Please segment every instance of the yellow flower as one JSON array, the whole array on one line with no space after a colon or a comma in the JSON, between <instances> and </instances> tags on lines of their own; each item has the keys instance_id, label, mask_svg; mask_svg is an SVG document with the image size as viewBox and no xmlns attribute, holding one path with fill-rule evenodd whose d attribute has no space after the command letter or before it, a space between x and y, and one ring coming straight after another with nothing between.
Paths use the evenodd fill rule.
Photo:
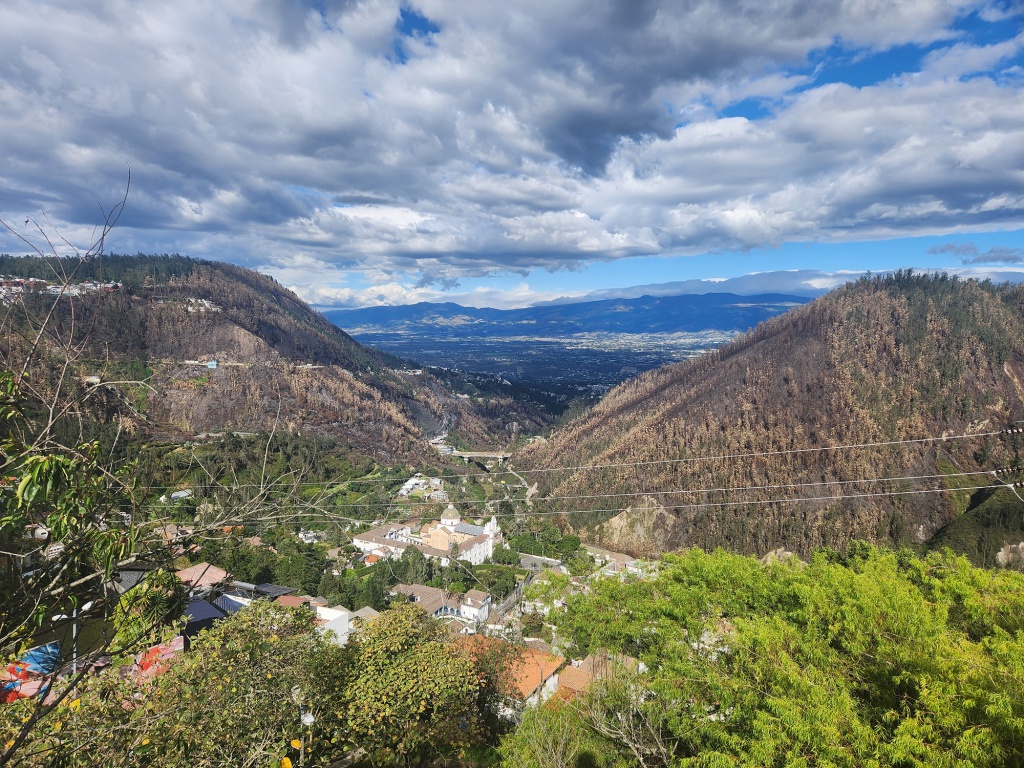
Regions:
<instances>
[{"instance_id":1,"label":"yellow flower","mask_svg":"<svg viewBox=\"0 0 1024 768\"><path fill-rule=\"evenodd\" d=\"M80 699L76 699L70 702L69 707L72 711L76 711L80 708L81 704Z\"/></svg>"},{"instance_id":2,"label":"yellow flower","mask_svg":"<svg viewBox=\"0 0 1024 768\"><path fill-rule=\"evenodd\" d=\"M63 728L63 723L60 721L56 721L53 725L53 730L55 731L59 731Z\"/></svg>"},{"instance_id":3,"label":"yellow flower","mask_svg":"<svg viewBox=\"0 0 1024 768\"><path fill-rule=\"evenodd\" d=\"M150 743L150 739L148 738L144 738L141 743L142 746L144 746Z\"/></svg>"},{"instance_id":4,"label":"yellow flower","mask_svg":"<svg viewBox=\"0 0 1024 768\"><path fill-rule=\"evenodd\" d=\"M281 761L280 768L292 768L292 762L289 757L284 757Z\"/></svg>"},{"instance_id":5,"label":"yellow flower","mask_svg":"<svg viewBox=\"0 0 1024 768\"><path fill-rule=\"evenodd\" d=\"M292 747L296 749L300 749L301 747L301 743L299 739L293 739L290 743Z\"/></svg>"}]
</instances>

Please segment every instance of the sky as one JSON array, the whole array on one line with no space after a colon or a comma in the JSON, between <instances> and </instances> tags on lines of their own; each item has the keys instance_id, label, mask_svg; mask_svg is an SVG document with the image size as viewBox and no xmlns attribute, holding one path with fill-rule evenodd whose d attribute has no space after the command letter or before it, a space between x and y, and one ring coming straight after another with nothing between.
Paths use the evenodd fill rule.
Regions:
<instances>
[{"instance_id":1,"label":"sky","mask_svg":"<svg viewBox=\"0 0 1024 768\"><path fill-rule=\"evenodd\" d=\"M31 246L89 248L110 209L128 192L124 211L103 245L109 253L178 253L239 264L269 274L319 308L450 300L472 306L516 307L563 298L609 297L639 286L696 289L746 275L743 285L825 289L865 270L939 269L969 276L1021 276L1024 266L1024 3L1019 0L777 0L518 0L514 2L434 0L176 0L172 4L125 0L5 0L0 7L0 221L0 251L25 254Z\"/></svg>"}]
</instances>

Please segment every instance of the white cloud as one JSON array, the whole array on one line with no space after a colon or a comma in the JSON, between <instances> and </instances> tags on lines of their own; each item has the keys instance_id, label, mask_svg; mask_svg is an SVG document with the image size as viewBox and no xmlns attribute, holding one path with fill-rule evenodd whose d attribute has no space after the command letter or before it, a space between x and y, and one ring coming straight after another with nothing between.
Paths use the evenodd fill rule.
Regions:
<instances>
[{"instance_id":1,"label":"white cloud","mask_svg":"<svg viewBox=\"0 0 1024 768\"><path fill-rule=\"evenodd\" d=\"M1024 32L1014 38L997 44L978 46L961 43L947 48L943 48L931 53L925 58L923 70L928 75L948 78L966 76L990 71L995 67L1017 55L1024 44Z\"/></svg>"},{"instance_id":2,"label":"white cloud","mask_svg":"<svg viewBox=\"0 0 1024 768\"><path fill-rule=\"evenodd\" d=\"M479 287L469 291L443 291L391 282L362 289L341 288L317 285L289 285L302 299L315 306L347 308L352 307L405 305L421 302L451 302L464 306L509 309L525 307L562 298L579 298L587 295L582 291L563 291L555 292L534 290L525 282L512 289L499 289Z\"/></svg>"},{"instance_id":3,"label":"white cloud","mask_svg":"<svg viewBox=\"0 0 1024 768\"><path fill-rule=\"evenodd\" d=\"M140 0L7 0L0 12L0 217L11 222L44 212L69 233L96 223L98 204L120 199L130 165L133 183L126 214L109 245L116 250L179 251L287 272L297 285L316 285L318 271L357 270L379 285L442 285L464 276L575 268L589 260L750 248L798 239L853 239L1024 226L1024 109L1018 67L1022 37L975 46L951 25L980 7L992 19L999 6L941 0L830 0L768 4L755 0L562 0L530 0L509 4L382 0L145 3ZM867 87L818 82L809 63L833 47L866 56L897 45L930 45L922 69ZM429 18L438 32L399 40L396 28L403 8ZM771 113L759 120L720 117L719 111L746 99L765 100ZM342 288L338 301L392 299Z\"/></svg>"}]
</instances>

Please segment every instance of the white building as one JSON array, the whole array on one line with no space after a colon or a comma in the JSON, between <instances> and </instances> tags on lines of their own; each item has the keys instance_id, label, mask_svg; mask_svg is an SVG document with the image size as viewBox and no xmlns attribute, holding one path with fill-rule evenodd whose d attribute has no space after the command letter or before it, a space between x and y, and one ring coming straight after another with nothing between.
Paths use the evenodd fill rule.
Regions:
<instances>
[{"instance_id":1,"label":"white building","mask_svg":"<svg viewBox=\"0 0 1024 768\"><path fill-rule=\"evenodd\" d=\"M440 495L446 497L442 500L447 500L447 493L443 491L443 479L435 477L428 478L421 473L417 473L407 480L397 494L400 497L407 497L414 493L419 492L428 498Z\"/></svg>"},{"instance_id":2,"label":"white building","mask_svg":"<svg viewBox=\"0 0 1024 768\"><path fill-rule=\"evenodd\" d=\"M488 616L492 602L491 595L480 590L469 590L463 595L452 593L433 587L415 584L411 585L399 584L390 589L393 596L404 596L416 604L430 616L437 619L454 618L473 625L485 622Z\"/></svg>"},{"instance_id":3,"label":"white building","mask_svg":"<svg viewBox=\"0 0 1024 768\"><path fill-rule=\"evenodd\" d=\"M464 594L460 609L462 617L477 624L485 622L488 618L492 602L492 598L490 594L477 589L471 589Z\"/></svg>"},{"instance_id":4,"label":"white building","mask_svg":"<svg viewBox=\"0 0 1024 768\"><path fill-rule=\"evenodd\" d=\"M409 546L415 546L427 557L439 560L445 567L449 564L453 550L456 559L479 565L492 557L496 546L501 543L501 531L495 518L483 526L465 523L453 506L449 505L438 522L424 527L419 536L413 533L411 527L405 524L390 523L354 536L351 542L364 553L390 559L398 559Z\"/></svg>"}]
</instances>

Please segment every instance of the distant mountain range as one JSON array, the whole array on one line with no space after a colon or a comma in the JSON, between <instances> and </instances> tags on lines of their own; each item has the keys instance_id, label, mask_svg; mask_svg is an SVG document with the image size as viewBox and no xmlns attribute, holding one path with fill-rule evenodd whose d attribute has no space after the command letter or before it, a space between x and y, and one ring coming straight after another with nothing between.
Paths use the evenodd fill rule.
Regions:
<instances>
[{"instance_id":1,"label":"distant mountain range","mask_svg":"<svg viewBox=\"0 0 1024 768\"><path fill-rule=\"evenodd\" d=\"M744 296L728 293L709 293L620 299L611 299L565 304L548 304L509 310L465 307L454 303L421 303L410 305L327 310L323 315L355 337L378 333L401 333L433 338L565 337L583 333L644 334L659 333L692 333L710 330L723 331L744 331L767 319L811 300L808 296L772 293Z\"/></svg>"}]
</instances>

